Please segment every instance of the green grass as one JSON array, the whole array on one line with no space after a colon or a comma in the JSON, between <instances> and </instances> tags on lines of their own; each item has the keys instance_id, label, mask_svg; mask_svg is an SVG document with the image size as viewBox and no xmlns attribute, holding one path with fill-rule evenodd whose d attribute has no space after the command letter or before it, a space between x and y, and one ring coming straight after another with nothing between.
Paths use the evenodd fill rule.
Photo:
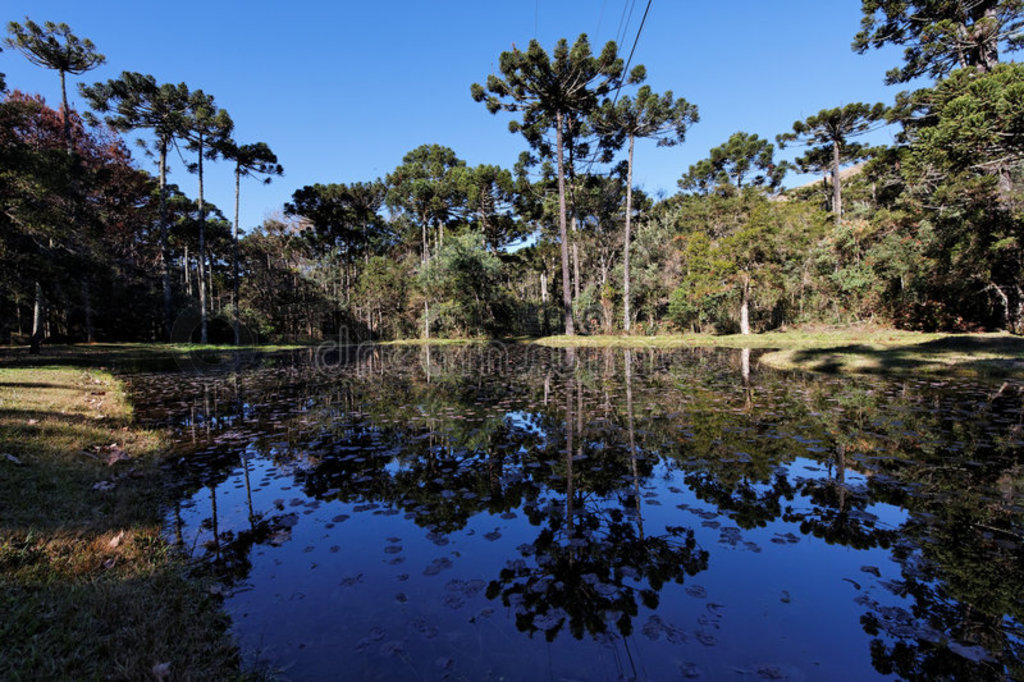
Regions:
<instances>
[{"instance_id":1,"label":"green grass","mask_svg":"<svg viewBox=\"0 0 1024 682\"><path fill-rule=\"evenodd\" d=\"M760 358L761 363L775 368L837 373L920 374L963 376L992 376L1024 379L1024 338L1007 334L950 334L913 332L885 329L841 329L814 331L801 330L747 335L721 335L688 334L651 336L555 336L536 339L531 342L549 346L660 348L701 347L752 348L771 350Z\"/></svg>"},{"instance_id":2,"label":"green grass","mask_svg":"<svg viewBox=\"0 0 1024 682\"><path fill-rule=\"evenodd\" d=\"M206 584L187 576L185 559L169 547L161 535L161 505L165 500L165 478L158 465L164 441L161 433L133 428L130 407L120 383L107 372L76 367L4 368L0 368L0 614L0 679L155 679L154 666L165 666L172 679L240 677L238 655L227 633L228 622Z\"/></svg>"}]
</instances>

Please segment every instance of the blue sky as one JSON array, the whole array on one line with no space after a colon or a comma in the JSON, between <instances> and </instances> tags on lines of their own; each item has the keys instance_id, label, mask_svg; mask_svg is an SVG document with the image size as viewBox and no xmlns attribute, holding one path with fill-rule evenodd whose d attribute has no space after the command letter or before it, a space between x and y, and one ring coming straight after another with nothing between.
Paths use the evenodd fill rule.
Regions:
<instances>
[{"instance_id":1,"label":"blue sky","mask_svg":"<svg viewBox=\"0 0 1024 682\"><path fill-rule=\"evenodd\" d=\"M91 82L113 78L125 70L151 73L161 82L182 82L213 95L235 120L237 142L267 142L285 167L285 175L266 187L250 180L242 189L242 228L247 231L283 205L295 189L307 184L372 180L393 170L406 152L426 142L447 145L470 164L491 163L511 167L526 143L507 131L507 117L493 116L469 96L469 87L495 70L500 53L535 37L550 51L558 38L587 33L596 49L619 36L624 56L632 45L647 0L401 0L366 2L184 0L173 2L34 0L7 0L2 20L64 21L81 37L91 38L108 63L78 79ZM860 0L731 0L715 3L654 0L632 62L647 66L648 82L656 91L670 90L699 106L701 121L691 129L684 144L670 149L642 143L637 149L635 183L650 193L675 194L676 181L689 166L740 129L772 139L800 119L826 108L857 101L890 103L900 88L883 86L884 71L900 63L898 48L858 55L849 48L860 21ZM7 74L8 87L44 95L52 106L60 103L57 74L33 66L9 48L0 55L0 71ZM217 163L208 172L207 196L230 217L233 209L233 181L228 163ZM170 179L195 197L197 180L177 164ZM875 142L891 142L890 131L876 131ZM149 160L137 154L139 166L151 168ZM72 87L72 102L82 103ZM787 186L803 181L791 176Z\"/></svg>"}]
</instances>

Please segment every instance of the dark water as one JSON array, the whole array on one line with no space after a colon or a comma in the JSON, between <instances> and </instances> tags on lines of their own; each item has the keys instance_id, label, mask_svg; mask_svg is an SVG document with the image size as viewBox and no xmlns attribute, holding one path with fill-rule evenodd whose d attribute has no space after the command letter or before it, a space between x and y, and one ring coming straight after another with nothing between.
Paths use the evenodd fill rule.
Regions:
<instances>
[{"instance_id":1,"label":"dark water","mask_svg":"<svg viewBox=\"0 0 1024 682\"><path fill-rule=\"evenodd\" d=\"M241 371L140 375L132 380L137 415L146 423L176 427L181 503L168 515L168 533L224 581L225 604L246 659L291 679L413 680L938 679L1024 679L1024 392L1019 385L818 377L745 368L740 351L575 350L492 346L485 348L376 348L342 358L323 352L263 358Z\"/></svg>"}]
</instances>

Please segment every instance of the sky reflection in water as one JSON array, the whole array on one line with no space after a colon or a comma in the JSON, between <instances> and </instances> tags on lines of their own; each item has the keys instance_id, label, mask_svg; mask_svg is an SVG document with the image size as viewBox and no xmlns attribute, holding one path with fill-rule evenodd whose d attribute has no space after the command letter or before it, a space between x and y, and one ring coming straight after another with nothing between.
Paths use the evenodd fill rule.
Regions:
<instances>
[{"instance_id":1,"label":"sky reflection in water","mask_svg":"<svg viewBox=\"0 0 1024 682\"><path fill-rule=\"evenodd\" d=\"M829 378L748 369L740 351L576 350L491 346L434 348L379 348L340 358L314 352L267 357L238 373L140 375L131 382L140 419L177 428L181 503L168 516L168 532L226 582L226 605L245 656L295 679L723 679L1020 678L1024 672L1021 621L1024 569L1022 546L1022 390L1012 385Z\"/></svg>"}]
</instances>

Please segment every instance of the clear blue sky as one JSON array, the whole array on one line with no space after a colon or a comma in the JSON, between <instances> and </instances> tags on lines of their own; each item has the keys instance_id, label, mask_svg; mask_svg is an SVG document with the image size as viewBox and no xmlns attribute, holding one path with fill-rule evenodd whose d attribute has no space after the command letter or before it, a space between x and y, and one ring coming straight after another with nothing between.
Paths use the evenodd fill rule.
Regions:
<instances>
[{"instance_id":1,"label":"clear blue sky","mask_svg":"<svg viewBox=\"0 0 1024 682\"><path fill-rule=\"evenodd\" d=\"M35 0L6 0L3 20L66 21L78 36L91 38L108 63L80 78L88 82L112 78L126 70L153 74L161 82L182 82L211 94L235 121L237 142L268 142L285 168L285 176L264 187L252 180L242 187L242 230L247 230L281 207L295 189L307 184L363 181L381 177L398 165L406 152L426 142L447 145L470 164L491 163L511 167L526 143L507 131L507 117L491 115L469 96L470 83L484 81L505 49L525 47L534 36L550 51L557 39L587 33L596 49L617 37L625 55L633 44L647 0L400 0L369 2L182 0L174 2ZM654 0L632 63L646 65L649 84L658 91L669 89L698 106L701 119L680 147L638 146L635 182L649 193L674 194L680 174L735 131L746 130L770 139L819 109L856 101L890 103L898 89L883 86L884 71L900 62L898 48L857 55L849 47L860 21L860 0L729 0L722 2ZM52 106L60 104L57 74L33 66L13 50L4 50L0 63L10 88L44 95ZM232 218L233 184L227 163L212 166L206 196ZM170 178L194 197L196 181L178 163ZM890 141L889 131L878 131L875 141ZM151 161L137 154L139 166L151 168ZM81 104L72 80L73 102ZM790 176L787 186L802 182Z\"/></svg>"}]
</instances>

